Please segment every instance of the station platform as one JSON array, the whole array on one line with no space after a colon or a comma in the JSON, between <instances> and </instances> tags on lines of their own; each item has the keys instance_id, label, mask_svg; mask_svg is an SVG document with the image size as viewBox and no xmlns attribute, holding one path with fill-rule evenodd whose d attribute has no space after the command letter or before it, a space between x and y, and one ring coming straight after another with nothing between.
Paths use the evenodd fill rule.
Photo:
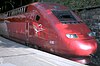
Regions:
<instances>
[{"instance_id":1,"label":"station platform","mask_svg":"<svg viewBox=\"0 0 100 66\"><path fill-rule=\"evenodd\" d=\"M88 65L84 65L70 60L59 57L45 52L31 48L20 44L10 40L6 39L2 37L0 37L0 66L86 66Z\"/></svg>"}]
</instances>

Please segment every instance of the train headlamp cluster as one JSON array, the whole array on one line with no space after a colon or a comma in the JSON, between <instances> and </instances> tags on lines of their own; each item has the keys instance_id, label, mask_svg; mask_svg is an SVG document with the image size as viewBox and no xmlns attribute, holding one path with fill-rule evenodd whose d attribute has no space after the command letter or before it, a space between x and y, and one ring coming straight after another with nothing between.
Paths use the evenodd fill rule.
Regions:
<instances>
[{"instance_id":1,"label":"train headlamp cluster","mask_svg":"<svg viewBox=\"0 0 100 66\"><path fill-rule=\"evenodd\" d=\"M96 32L92 32L88 33L88 36L92 37L96 36Z\"/></svg>"},{"instance_id":2,"label":"train headlamp cluster","mask_svg":"<svg viewBox=\"0 0 100 66\"><path fill-rule=\"evenodd\" d=\"M69 38L76 38L79 37L75 34L66 34L66 37Z\"/></svg>"}]
</instances>

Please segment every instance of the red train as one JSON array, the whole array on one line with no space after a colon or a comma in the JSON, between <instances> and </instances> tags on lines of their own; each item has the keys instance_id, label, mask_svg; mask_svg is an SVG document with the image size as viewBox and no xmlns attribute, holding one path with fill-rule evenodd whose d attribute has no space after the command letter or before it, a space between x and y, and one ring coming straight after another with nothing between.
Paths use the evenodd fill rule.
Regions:
<instances>
[{"instance_id":1,"label":"red train","mask_svg":"<svg viewBox=\"0 0 100 66\"><path fill-rule=\"evenodd\" d=\"M97 47L97 43L95 39L94 40L95 33L90 31L90 30L81 19L77 16L71 10L64 6L58 4L44 3L37 2L15 9L12 10L1 14L0 17L0 35L2 35L9 38L14 39L14 40L26 43L35 47L41 48L43 50L59 55L68 57L72 57L68 59L71 59L84 64L88 63L88 57L92 54L96 52Z\"/></svg>"}]
</instances>

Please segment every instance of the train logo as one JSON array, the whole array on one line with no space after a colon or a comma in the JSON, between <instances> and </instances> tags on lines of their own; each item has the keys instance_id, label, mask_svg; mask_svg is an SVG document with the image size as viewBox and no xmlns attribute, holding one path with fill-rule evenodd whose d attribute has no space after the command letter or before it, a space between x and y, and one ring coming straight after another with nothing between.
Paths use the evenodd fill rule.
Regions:
<instances>
[{"instance_id":1,"label":"train logo","mask_svg":"<svg viewBox=\"0 0 100 66\"><path fill-rule=\"evenodd\" d=\"M38 32L45 30L45 28L44 30L42 24L37 25L37 26L33 24L33 28L35 31L35 33L38 37Z\"/></svg>"}]
</instances>

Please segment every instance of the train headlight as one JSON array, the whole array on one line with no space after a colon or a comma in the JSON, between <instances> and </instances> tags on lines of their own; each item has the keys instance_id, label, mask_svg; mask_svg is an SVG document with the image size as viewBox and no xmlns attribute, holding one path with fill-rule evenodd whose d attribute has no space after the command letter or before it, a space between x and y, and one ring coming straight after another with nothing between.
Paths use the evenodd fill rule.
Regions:
<instances>
[{"instance_id":1,"label":"train headlight","mask_svg":"<svg viewBox=\"0 0 100 66\"><path fill-rule=\"evenodd\" d=\"M79 37L75 34L66 34L66 37L71 38L76 38Z\"/></svg>"},{"instance_id":2,"label":"train headlight","mask_svg":"<svg viewBox=\"0 0 100 66\"><path fill-rule=\"evenodd\" d=\"M87 34L90 36L91 37L96 36L96 32L91 32Z\"/></svg>"}]
</instances>

